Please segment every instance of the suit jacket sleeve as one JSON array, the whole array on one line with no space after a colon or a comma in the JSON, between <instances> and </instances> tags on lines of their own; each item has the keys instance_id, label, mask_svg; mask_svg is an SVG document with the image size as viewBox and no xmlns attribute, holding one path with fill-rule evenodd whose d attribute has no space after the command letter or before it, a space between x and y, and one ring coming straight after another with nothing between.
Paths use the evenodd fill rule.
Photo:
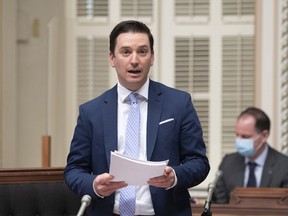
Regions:
<instances>
[{"instance_id":1,"label":"suit jacket sleeve","mask_svg":"<svg viewBox=\"0 0 288 216\"><path fill-rule=\"evenodd\" d=\"M176 172L178 179L178 184L179 186L183 185L185 187L192 187L197 185L203 181L207 176L209 172L210 168L208 160L206 156L206 147L203 138L203 133L200 121L192 103L190 93L185 99L185 104L183 112L183 115L180 127L180 143L181 165L174 168Z\"/></svg>"}]
</instances>

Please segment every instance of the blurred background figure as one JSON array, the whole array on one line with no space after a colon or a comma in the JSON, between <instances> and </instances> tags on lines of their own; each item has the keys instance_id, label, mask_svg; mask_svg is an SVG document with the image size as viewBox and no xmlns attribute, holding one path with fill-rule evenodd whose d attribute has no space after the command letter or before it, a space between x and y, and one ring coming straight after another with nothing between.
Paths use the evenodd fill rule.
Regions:
<instances>
[{"instance_id":1,"label":"blurred background figure","mask_svg":"<svg viewBox=\"0 0 288 216\"><path fill-rule=\"evenodd\" d=\"M255 107L249 107L240 114L237 119L235 129L235 145L238 152L225 155L219 167L219 168L223 173L216 186L213 196L213 203L228 203L230 198L230 192L237 187L271 187L275 188L282 187L288 187L288 157L282 154L268 145L267 141L270 131L270 120L266 113Z\"/></svg>"}]
</instances>

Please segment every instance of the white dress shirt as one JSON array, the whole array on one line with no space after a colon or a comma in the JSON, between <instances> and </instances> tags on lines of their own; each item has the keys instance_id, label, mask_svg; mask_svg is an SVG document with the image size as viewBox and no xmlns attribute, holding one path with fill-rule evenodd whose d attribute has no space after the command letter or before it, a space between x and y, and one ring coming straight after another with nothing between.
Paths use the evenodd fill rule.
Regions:
<instances>
[{"instance_id":1,"label":"white dress shirt","mask_svg":"<svg viewBox=\"0 0 288 216\"><path fill-rule=\"evenodd\" d=\"M256 179L256 183L257 187L260 187L261 179L265 162L266 159L268 154L268 147L266 143L265 142L265 147L264 151L253 161L257 164L254 171ZM249 164L248 166L249 158L247 157L245 157L245 170L244 181L244 185L246 186L248 181L249 175Z\"/></svg>"},{"instance_id":2,"label":"white dress shirt","mask_svg":"<svg viewBox=\"0 0 288 216\"><path fill-rule=\"evenodd\" d=\"M125 88L118 82L117 86L118 98L118 123L117 127L118 131L118 150L120 153L124 153L126 132L126 127L130 105L124 101L132 91ZM138 90L135 92L139 94L138 102L140 107L140 141L139 160L147 160L146 142L147 126L148 99L149 79L147 79L146 83ZM135 215L155 215L153 207L151 195L148 184L147 186L138 186L136 196L136 204ZM119 210L120 190L115 192L115 201L113 213L119 214Z\"/></svg>"}]
</instances>

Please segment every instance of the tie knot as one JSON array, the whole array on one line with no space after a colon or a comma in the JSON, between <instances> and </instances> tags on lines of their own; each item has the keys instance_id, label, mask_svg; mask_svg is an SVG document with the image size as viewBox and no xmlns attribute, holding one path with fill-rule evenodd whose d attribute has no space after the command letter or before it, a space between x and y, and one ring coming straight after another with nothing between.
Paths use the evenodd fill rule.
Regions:
<instances>
[{"instance_id":1,"label":"tie knot","mask_svg":"<svg viewBox=\"0 0 288 216\"><path fill-rule=\"evenodd\" d=\"M138 100L138 95L140 94L136 93L130 93L129 96L129 98L132 104L137 104Z\"/></svg>"},{"instance_id":2,"label":"tie knot","mask_svg":"<svg viewBox=\"0 0 288 216\"><path fill-rule=\"evenodd\" d=\"M257 165L258 164L252 161L250 161L248 162L249 168L250 170L254 170Z\"/></svg>"}]
</instances>

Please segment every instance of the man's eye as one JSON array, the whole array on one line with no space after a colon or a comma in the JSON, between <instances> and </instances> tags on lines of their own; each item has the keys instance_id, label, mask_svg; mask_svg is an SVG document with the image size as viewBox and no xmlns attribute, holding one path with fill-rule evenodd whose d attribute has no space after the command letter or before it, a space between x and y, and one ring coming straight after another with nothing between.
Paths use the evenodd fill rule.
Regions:
<instances>
[{"instance_id":1,"label":"man's eye","mask_svg":"<svg viewBox=\"0 0 288 216\"><path fill-rule=\"evenodd\" d=\"M142 55L146 55L148 52L148 50L146 49L142 49L138 52Z\"/></svg>"},{"instance_id":2,"label":"man's eye","mask_svg":"<svg viewBox=\"0 0 288 216\"><path fill-rule=\"evenodd\" d=\"M120 52L124 55L128 55L130 53L129 50L123 50Z\"/></svg>"}]
</instances>

